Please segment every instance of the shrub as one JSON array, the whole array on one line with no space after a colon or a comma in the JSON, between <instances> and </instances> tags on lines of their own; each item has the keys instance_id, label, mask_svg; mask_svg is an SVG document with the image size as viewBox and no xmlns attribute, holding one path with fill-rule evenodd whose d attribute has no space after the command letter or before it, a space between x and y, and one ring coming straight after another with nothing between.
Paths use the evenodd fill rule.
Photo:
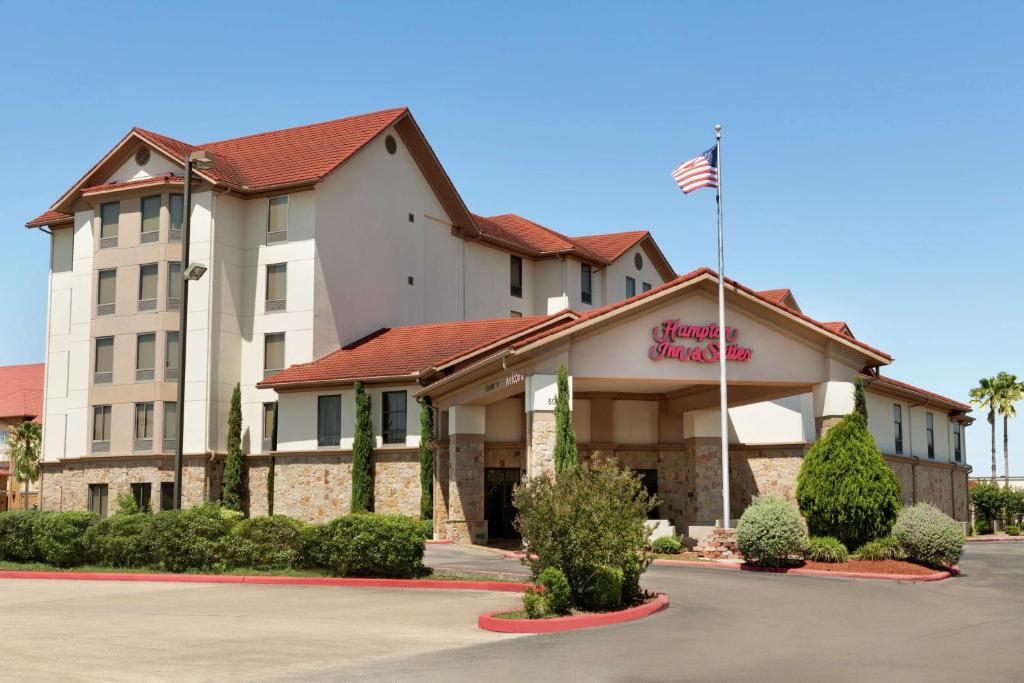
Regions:
<instances>
[{"instance_id":1,"label":"shrub","mask_svg":"<svg viewBox=\"0 0 1024 683\"><path fill-rule=\"evenodd\" d=\"M421 401L420 416L420 438L419 443L420 485L421 494L420 503L420 519L429 520L433 518L433 479L434 453L430 443L433 439L433 418L434 412L428 396Z\"/></svg>"},{"instance_id":2,"label":"shrub","mask_svg":"<svg viewBox=\"0 0 1024 683\"><path fill-rule=\"evenodd\" d=\"M955 564L962 554L964 547L964 537L960 524L929 503L919 503L902 510L893 528L893 537L906 551L911 560L931 567L947 567Z\"/></svg>"},{"instance_id":3,"label":"shrub","mask_svg":"<svg viewBox=\"0 0 1024 683\"><path fill-rule=\"evenodd\" d=\"M227 426L227 455L222 480L221 500L224 508L240 511L242 500L244 471L244 461L241 449L242 425L242 417L240 385L236 383L231 398Z\"/></svg>"},{"instance_id":4,"label":"shrub","mask_svg":"<svg viewBox=\"0 0 1024 683\"><path fill-rule=\"evenodd\" d=\"M154 563L152 531L154 516L146 514L116 514L88 528L84 538L89 561L98 564L116 567L145 567Z\"/></svg>"},{"instance_id":5,"label":"shrub","mask_svg":"<svg viewBox=\"0 0 1024 683\"><path fill-rule=\"evenodd\" d=\"M429 540L433 538L433 520L429 518L425 518L417 521L417 529L424 541Z\"/></svg>"},{"instance_id":6,"label":"shrub","mask_svg":"<svg viewBox=\"0 0 1024 683\"><path fill-rule=\"evenodd\" d=\"M529 619L538 619L545 617L545 609L544 600L541 594L537 592L533 586L528 586L525 590L523 596L523 605L524 611Z\"/></svg>"},{"instance_id":7,"label":"shrub","mask_svg":"<svg viewBox=\"0 0 1024 683\"><path fill-rule=\"evenodd\" d=\"M624 575L621 568L604 565L598 565L590 568L589 574L580 589L580 607L587 610L600 611L606 611L616 609L621 605L621 601Z\"/></svg>"},{"instance_id":8,"label":"shrub","mask_svg":"<svg viewBox=\"0 0 1024 683\"><path fill-rule=\"evenodd\" d=\"M118 509L116 514L121 515L126 515L137 514L141 512L138 504L133 495L127 493L123 493L117 496Z\"/></svg>"},{"instance_id":9,"label":"shrub","mask_svg":"<svg viewBox=\"0 0 1024 683\"><path fill-rule=\"evenodd\" d=\"M988 535L993 533L993 527L992 522L980 518L975 520L974 527L974 533L977 535Z\"/></svg>"},{"instance_id":10,"label":"shrub","mask_svg":"<svg viewBox=\"0 0 1024 683\"><path fill-rule=\"evenodd\" d=\"M300 532L303 523L289 517L277 515L246 519L234 526L224 540L224 559L228 566L258 569L290 569L297 565L300 552Z\"/></svg>"},{"instance_id":11,"label":"shrub","mask_svg":"<svg viewBox=\"0 0 1024 683\"><path fill-rule=\"evenodd\" d=\"M554 567L548 567L541 572L537 582L543 589L543 596L545 612L549 614L564 615L569 613L571 606L571 592L568 580L560 570Z\"/></svg>"},{"instance_id":12,"label":"shrub","mask_svg":"<svg viewBox=\"0 0 1024 683\"><path fill-rule=\"evenodd\" d=\"M832 563L842 563L847 561L849 556L847 548L837 539L833 537L811 537L807 543L805 554L806 559L819 562Z\"/></svg>"},{"instance_id":13,"label":"shrub","mask_svg":"<svg viewBox=\"0 0 1024 683\"><path fill-rule=\"evenodd\" d=\"M812 536L833 536L849 547L856 547L866 542L888 534L899 511L901 502L901 488L898 479L888 467L867 427L865 418L858 412L853 412L833 427L810 449L805 457L798 478L796 497Z\"/></svg>"},{"instance_id":14,"label":"shrub","mask_svg":"<svg viewBox=\"0 0 1024 683\"><path fill-rule=\"evenodd\" d=\"M1003 501L1004 515L1007 525L1020 526L1024 523L1024 489L1003 488Z\"/></svg>"},{"instance_id":15,"label":"shrub","mask_svg":"<svg viewBox=\"0 0 1024 683\"><path fill-rule=\"evenodd\" d=\"M37 512L12 511L0 513L0 560L19 562L30 562L36 560L36 548L34 540L34 521L41 513Z\"/></svg>"},{"instance_id":16,"label":"shrub","mask_svg":"<svg viewBox=\"0 0 1024 683\"><path fill-rule=\"evenodd\" d=\"M854 556L858 559L878 561L883 560L907 560L907 553L893 537L888 536L883 538L877 539L864 544L855 550Z\"/></svg>"},{"instance_id":17,"label":"shrub","mask_svg":"<svg viewBox=\"0 0 1024 683\"><path fill-rule=\"evenodd\" d=\"M70 567L84 564L86 560L86 548L84 537L88 528L97 522L99 518L95 514L83 512L42 512L35 515L33 527L36 560L60 567Z\"/></svg>"},{"instance_id":18,"label":"shrub","mask_svg":"<svg viewBox=\"0 0 1024 683\"><path fill-rule=\"evenodd\" d=\"M787 563L792 556L801 554L804 547L805 532L802 520L795 506L783 499L772 496L758 496L743 513L737 525L736 530L738 549L748 562L763 566L781 566Z\"/></svg>"},{"instance_id":19,"label":"shrub","mask_svg":"<svg viewBox=\"0 0 1024 683\"><path fill-rule=\"evenodd\" d=\"M991 527L994 521L1003 517L1005 500L1003 489L994 483L986 482L980 482L969 488L971 502L974 507L977 520L987 522L987 526Z\"/></svg>"},{"instance_id":20,"label":"shrub","mask_svg":"<svg viewBox=\"0 0 1024 683\"><path fill-rule=\"evenodd\" d=\"M625 586L625 597L630 600L638 590L639 577L650 562L650 552L646 549L649 533L646 522L653 500L632 472L619 469L614 462L598 468L569 468L554 480L543 476L528 480L515 489L514 501L518 511L516 525L529 552L524 560L535 578L547 567L559 568L568 580L574 606L582 606L592 592L595 567L602 566L618 569L622 576L617 602L623 598L621 586Z\"/></svg>"},{"instance_id":21,"label":"shrub","mask_svg":"<svg viewBox=\"0 0 1024 683\"><path fill-rule=\"evenodd\" d=\"M352 449L352 485L351 508L353 513L369 512L373 510L373 484L371 463L374 440L371 412L371 398L365 391L362 382L356 381L354 385L356 416L354 439Z\"/></svg>"},{"instance_id":22,"label":"shrub","mask_svg":"<svg viewBox=\"0 0 1024 683\"><path fill-rule=\"evenodd\" d=\"M671 536L665 536L655 539L651 544L652 552L663 554L679 554L682 550L683 544L677 537Z\"/></svg>"},{"instance_id":23,"label":"shrub","mask_svg":"<svg viewBox=\"0 0 1024 683\"><path fill-rule=\"evenodd\" d=\"M321 546L315 553L321 560L325 569L340 576L365 576L399 578L411 578L423 572L424 543L416 520L403 516L360 513L345 516L330 522L318 536Z\"/></svg>"},{"instance_id":24,"label":"shrub","mask_svg":"<svg viewBox=\"0 0 1024 683\"><path fill-rule=\"evenodd\" d=\"M1008 525L1005 530L1006 534L1010 536L1020 536L1020 528L1015 525Z\"/></svg>"},{"instance_id":25,"label":"shrub","mask_svg":"<svg viewBox=\"0 0 1024 683\"><path fill-rule=\"evenodd\" d=\"M178 572L213 568L220 562L221 543L236 523L232 514L222 514L221 507L213 502L195 508L163 511L154 515L152 528L154 560L170 572Z\"/></svg>"},{"instance_id":26,"label":"shrub","mask_svg":"<svg viewBox=\"0 0 1024 683\"><path fill-rule=\"evenodd\" d=\"M315 568L327 566L329 559L325 554L325 546L324 539L327 532L326 525L305 524L300 528L299 533L297 565L304 568Z\"/></svg>"},{"instance_id":27,"label":"shrub","mask_svg":"<svg viewBox=\"0 0 1024 683\"><path fill-rule=\"evenodd\" d=\"M556 424L553 457L556 475L560 475L565 471L579 467L576 439L569 405L570 399L570 392L567 366L563 363L559 367L557 378L557 389L554 410Z\"/></svg>"}]
</instances>

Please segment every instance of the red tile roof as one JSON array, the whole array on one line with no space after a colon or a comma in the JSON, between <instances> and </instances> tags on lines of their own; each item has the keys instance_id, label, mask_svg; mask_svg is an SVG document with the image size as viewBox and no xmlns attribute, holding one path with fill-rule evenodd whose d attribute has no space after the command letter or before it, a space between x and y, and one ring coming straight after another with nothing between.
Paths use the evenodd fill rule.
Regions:
<instances>
[{"instance_id":1,"label":"red tile roof","mask_svg":"<svg viewBox=\"0 0 1024 683\"><path fill-rule=\"evenodd\" d=\"M972 407L956 400L928 390L903 382L899 381L887 376L879 375L863 375L868 386L877 382L899 391L908 392L926 397L948 406L956 410L966 412L970 412Z\"/></svg>"},{"instance_id":2,"label":"red tile roof","mask_svg":"<svg viewBox=\"0 0 1024 683\"><path fill-rule=\"evenodd\" d=\"M164 174L164 175L133 180L108 183L82 188L81 191L83 195L93 194L105 192L149 186L154 185L175 184L184 185L184 177L171 174Z\"/></svg>"},{"instance_id":3,"label":"red tile roof","mask_svg":"<svg viewBox=\"0 0 1024 683\"><path fill-rule=\"evenodd\" d=\"M853 338L854 336L847 323L843 321L833 321L831 322L823 322L822 325L831 331L839 334Z\"/></svg>"},{"instance_id":4,"label":"red tile roof","mask_svg":"<svg viewBox=\"0 0 1024 683\"><path fill-rule=\"evenodd\" d=\"M44 374L44 364L31 364L0 367L0 418L30 418L37 422L42 422L42 409Z\"/></svg>"},{"instance_id":5,"label":"red tile roof","mask_svg":"<svg viewBox=\"0 0 1024 683\"><path fill-rule=\"evenodd\" d=\"M263 381L259 386L272 387L403 377L413 378L425 370L524 332L554 319L558 315L450 322L383 329L312 362L295 365Z\"/></svg>"},{"instance_id":6,"label":"red tile roof","mask_svg":"<svg viewBox=\"0 0 1024 683\"><path fill-rule=\"evenodd\" d=\"M26 223L26 227L36 227L64 222L73 219L72 215L57 211L49 210L39 216Z\"/></svg>"},{"instance_id":7,"label":"red tile roof","mask_svg":"<svg viewBox=\"0 0 1024 683\"><path fill-rule=\"evenodd\" d=\"M785 298L793 296L791 290L787 288L775 289L758 291L758 294L774 303L784 305Z\"/></svg>"},{"instance_id":8,"label":"red tile roof","mask_svg":"<svg viewBox=\"0 0 1024 683\"><path fill-rule=\"evenodd\" d=\"M534 255L549 255L567 253L574 253L582 258L604 264L606 259L580 245L577 238L572 238L515 214L505 214L488 217L474 215L474 219L483 235L505 242Z\"/></svg>"},{"instance_id":9,"label":"red tile roof","mask_svg":"<svg viewBox=\"0 0 1024 683\"><path fill-rule=\"evenodd\" d=\"M609 262L615 261L624 253L643 239L650 236L649 231L643 230L585 236L572 238L575 243Z\"/></svg>"}]
</instances>

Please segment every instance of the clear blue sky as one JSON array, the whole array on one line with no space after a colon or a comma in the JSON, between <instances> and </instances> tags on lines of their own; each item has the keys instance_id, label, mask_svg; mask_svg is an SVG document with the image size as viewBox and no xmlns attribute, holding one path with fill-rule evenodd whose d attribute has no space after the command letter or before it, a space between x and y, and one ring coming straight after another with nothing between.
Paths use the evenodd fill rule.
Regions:
<instances>
[{"instance_id":1,"label":"clear blue sky","mask_svg":"<svg viewBox=\"0 0 1024 683\"><path fill-rule=\"evenodd\" d=\"M1024 93L1023 4L1010 2L826 3L567 3L555 9L547 3L373 3L374 9L330 3L95 3L1 2L0 145L6 159L0 168L0 287L5 294L0 365L43 360L48 241L22 224L44 210L134 124L196 143L408 104L470 207L480 213L516 212L570 234L650 228L678 272L715 263L714 202L710 190L684 197L671 185L670 168L711 145L713 123L723 123L728 274L755 288L791 287L806 313L823 320L846 319L857 336L895 355L889 375L963 399L979 377L1005 370L1023 376L1024 305L1020 275L1024 244ZM967 440L975 473L988 473L988 426L980 415ZM1024 421L1011 422L1012 469L1024 475Z\"/></svg>"}]
</instances>

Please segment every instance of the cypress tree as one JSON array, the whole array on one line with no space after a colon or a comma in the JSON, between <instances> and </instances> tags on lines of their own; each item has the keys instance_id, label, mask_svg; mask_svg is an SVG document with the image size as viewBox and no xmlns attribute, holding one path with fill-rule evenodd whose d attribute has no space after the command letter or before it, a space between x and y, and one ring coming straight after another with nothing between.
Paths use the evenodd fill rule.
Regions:
<instances>
[{"instance_id":1,"label":"cypress tree","mask_svg":"<svg viewBox=\"0 0 1024 683\"><path fill-rule=\"evenodd\" d=\"M420 510L421 519L432 519L432 514L433 452L430 446L430 442L433 438L433 411L428 397L421 402L420 419L420 437L419 448L421 493Z\"/></svg>"},{"instance_id":2,"label":"cypress tree","mask_svg":"<svg viewBox=\"0 0 1024 683\"><path fill-rule=\"evenodd\" d=\"M274 501L276 469L276 457L271 455L268 462L267 483L267 514L271 517L274 513ZM276 452L277 448L278 404L275 401L273 409L271 444L271 450Z\"/></svg>"},{"instance_id":3,"label":"cypress tree","mask_svg":"<svg viewBox=\"0 0 1024 683\"><path fill-rule=\"evenodd\" d=\"M237 383L232 394L228 422L227 445L227 457L224 471L221 496L223 507L241 512L243 473L243 465L241 449L242 418L241 411L241 398L240 387Z\"/></svg>"},{"instance_id":4,"label":"cypress tree","mask_svg":"<svg viewBox=\"0 0 1024 683\"><path fill-rule=\"evenodd\" d=\"M372 512L372 501L373 485L371 467L371 462L374 440L371 413L371 399L364 389L362 381L354 384L356 416L352 464L352 499L351 508L352 512Z\"/></svg>"},{"instance_id":5,"label":"cypress tree","mask_svg":"<svg viewBox=\"0 0 1024 683\"><path fill-rule=\"evenodd\" d=\"M556 438L554 450L554 463L557 476L567 471L573 470L579 467L575 435L571 419L569 389L567 365L563 364L559 367L557 382L557 393L555 405L556 433Z\"/></svg>"},{"instance_id":6,"label":"cypress tree","mask_svg":"<svg viewBox=\"0 0 1024 683\"><path fill-rule=\"evenodd\" d=\"M863 379L858 375L854 379L854 412L861 414L866 422L868 418Z\"/></svg>"},{"instance_id":7,"label":"cypress tree","mask_svg":"<svg viewBox=\"0 0 1024 683\"><path fill-rule=\"evenodd\" d=\"M852 550L867 542L888 535L901 507L901 485L895 474L890 470L867 427L864 415L856 410L834 426L812 447L805 457L798 477L796 498L811 535L836 537Z\"/></svg>"}]
</instances>

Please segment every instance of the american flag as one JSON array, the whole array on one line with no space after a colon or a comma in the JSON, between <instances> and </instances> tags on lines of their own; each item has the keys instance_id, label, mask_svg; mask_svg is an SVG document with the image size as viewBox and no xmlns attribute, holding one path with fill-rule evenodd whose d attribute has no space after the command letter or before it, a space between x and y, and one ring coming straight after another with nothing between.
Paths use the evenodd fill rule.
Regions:
<instances>
[{"instance_id":1,"label":"american flag","mask_svg":"<svg viewBox=\"0 0 1024 683\"><path fill-rule=\"evenodd\" d=\"M718 188L718 169L717 148L713 147L696 157L685 162L676 168L672 173L675 182L685 194L704 187Z\"/></svg>"}]
</instances>

